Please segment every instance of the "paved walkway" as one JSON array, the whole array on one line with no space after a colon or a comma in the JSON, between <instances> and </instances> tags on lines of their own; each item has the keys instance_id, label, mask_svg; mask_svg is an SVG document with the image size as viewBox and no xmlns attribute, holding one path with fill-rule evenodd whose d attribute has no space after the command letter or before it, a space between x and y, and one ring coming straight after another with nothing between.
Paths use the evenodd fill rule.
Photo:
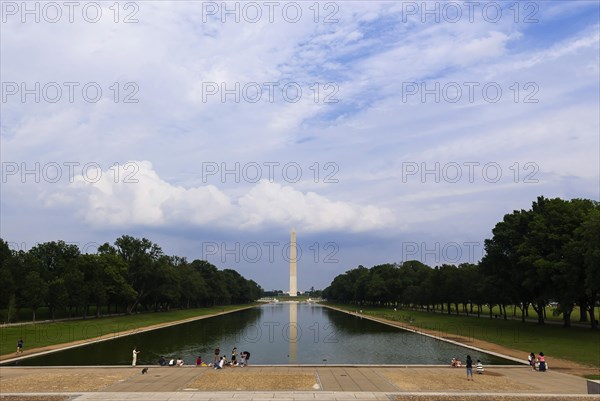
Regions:
<instances>
[{"instance_id":1,"label":"paved walkway","mask_svg":"<svg viewBox=\"0 0 600 401\"><path fill-rule=\"evenodd\" d=\"M395 392L401 390L382 376L377 370L382 368L344 367L326 367L324 368L316 368L316 373L319 379L322 389L326 391L373 392Z\"/></svg>"},{"instance_id":2,"label":"paved walkway","mask_svg":"<svg viewBox=\"0 0 600 401\"><path fill-rule=\"evenodd\" d=\"M387 368L355 367L306 367L302 368L274 367L265 367L255 366L242 371L255 373L266 376L270 374L286 372L290 370L313 373L321 389L325 391L344 392L395 392L402 390L383 376L378 370ZM103 392L173 392L190 390L189 383L206 373L213 371L208 368L197 368L193 367L177 368L160 368L152 366L146 375L135 375L124 381L118 382L101 390ZM18 376L19 372L14 370L9 373L11 377ZM116 369L131 370L127 368L111 368ZM223 373L231 373L230 369ZM31 375L31 369L27 369Z\"/></svg>"},{"instance_id":3,"label":"paved walkway","mask_svg":"<svg viewBox=\"0 0 600 401\"><path fill-rule=\"evenodd\" d=\"M429 401L435 401L443 397L456 397L456 401L472 400L476 401L494 399L500 395L496 393L469 393L457 394L441 392L417 392L395 393L369 392L324 392L193 392L165 392L157 393L153 392L117 393L106 392L100 393L60 393L68 401L157 401L161 400L170 401L262 401L266 400L289 401L305 401L310 400L335 401L377 400L386 401L394 400L412 396ZM502 401L521 401L528 400L534 401L538 399L562 401L577 400L598 400L598 395L582 395L574 394L566 395L540 394L502 393ZM30 399L35 400L42 396L56 396L56 393L19 393L20 397L36 397Z\"/></svg>"},{"instance_id":4,"label":"paved walkway","mask_svg":"<svg viewBox=\"0 0 600 401\"><path fill-rule=\"evenodd\" d=\"M590 397L599 400L598 396L587 396L586 379L554 371L533 372L526 366L489 367L487 378L502 378L509 386L485 387L483 377L476 377L476 382L467 382L461 370L444 367L428 367L334 366L293 367L281 366L257 366L241 369L232 369L221 372L235 381L235 376L252 373L253 377L273 377L290 372L314 376L319 387L313 390L279 391L234 391L235 383L222 391L203 391L199 388L189 387L203 375L215 373L209 368L184 367L180 368L151 366L147 374L143 375L129 367L96 367L49 368L0 367L0 395L63 395L71 401L138 400L257 400L271 399L282 400L392 400L399 396L419 395L424 396L430 395L432 400L441 395L452 395L456 396L475 395L482 399L491 394L511 397L522 400L524 396L533 400L541 396L565 400L577 395L578 399ZM81 383L74 383L69 391L65 386L59 391L48 388L37 388L37 392L29 385L13 387L10 393L1 388L22 378L25 384L49 374L67 378L76 374L84 374L92 383L104 379L108 384L95 391L84 390ZM440 387L440 383L448 383L454 386ZM434 382L428 381L425 377L434 378Z\"/></svg>"}]
</instances>

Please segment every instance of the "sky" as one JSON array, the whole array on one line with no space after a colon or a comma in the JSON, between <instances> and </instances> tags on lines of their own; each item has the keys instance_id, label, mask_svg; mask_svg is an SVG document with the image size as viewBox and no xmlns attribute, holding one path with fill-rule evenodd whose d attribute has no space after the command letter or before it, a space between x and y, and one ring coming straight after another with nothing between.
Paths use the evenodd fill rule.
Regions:
<instances>
[{"instance_id":1,"label":"sky","mask_svg":"<svg viewBox=\"0 0 600 401\"><path fill-rule=\"evenodd\" d=\"M419 259L430 266L479 261L493 226L512 210L527 209L538 196L600 200L600 6L597 0L506 2L398 1L245 1L1 2L0 57L2 92L0 129L2 176L0 199L0 236L15 250L27 250L41 242L63 240L89 253L124 234L151 239L167 254L207 260L221 268L232 268L268 289L288 289L290 230L298 232L298 290L326 287L335 276L355 267Z\"/></svg>"}]
</instances>

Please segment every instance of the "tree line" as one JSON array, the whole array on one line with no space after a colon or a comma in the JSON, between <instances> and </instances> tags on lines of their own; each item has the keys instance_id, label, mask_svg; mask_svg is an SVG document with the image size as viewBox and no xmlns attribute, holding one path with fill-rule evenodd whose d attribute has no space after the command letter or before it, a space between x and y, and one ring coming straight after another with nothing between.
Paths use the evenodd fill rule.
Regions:
<instances>
[{"instance_id":1,"label":"tree line","mask_svg":"<svg viewBox=\"0 0 600 401\"><path fill-rule=\"evenodd\" d=\"M107 313L120 310L130 313L140 310L168 310L172 308L187 308L218 305L248 303L260 298L262 290L258 284L241 276L237 271L230 269L221 270L204 260L187 261L184 257L166 255L158 245L145 238L140 239L124 235L115 240L113 245L106 243L100 246L96 254L82 254L77 246L60 241L40 243L28 251L16 251L9 248L8 243L0 238L0 281L2 288L0 295L0 309L6 309L9 320L16 315L20 308L31 308L34 322L36 310L47 306L51 319L59 311L67 312L69 317L74 316L87 317L91 306L95 306L95 312L98 317L104 307Z\"/></svg>"},{"instance_id":2,"label":"tree line","mask_svg":"<svg viewBox=\"0 0 600 401\"><path fill-rule=\"evenodd\" d=\"M492 237L484 242L485 255L479 263L447 264L431 267L418 261L384 264L368 268L360 266L337 276L323 292L323 297L332 301L354 304L418 308L451 313L452 306L458 315L460 305L463 313L480 315L485 304L492 318L492 307L499 306L503 317L507 319L506 306L512 306L520 311L521 322L526 320L530 306L536 311L538 323L543 324L546 318L546 305L556 301L554 313L562 315L563 325L570 328L572 311L579 306L581 321L591 321L592 329L598 329L598 320L593 310L600 300L600 204L594 200L580 199L565 200L557 198L538 197L529 210L516 210L506 216L492 229Z\"/></svg>"}]
</instances>

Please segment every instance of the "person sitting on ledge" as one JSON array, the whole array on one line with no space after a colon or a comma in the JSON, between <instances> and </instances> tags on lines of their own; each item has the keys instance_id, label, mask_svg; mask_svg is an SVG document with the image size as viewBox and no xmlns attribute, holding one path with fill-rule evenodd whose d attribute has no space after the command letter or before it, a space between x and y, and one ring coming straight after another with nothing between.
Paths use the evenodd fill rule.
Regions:
<instances>
[{"instance_id":1,"label":"person sitting on ledge","mask_svg":"<svg viewBox=\"0 0 600 401\"><path fill-rule=\"evenodd\" d=\"M159 360L158 361L159 365L161 366L165 366L167 365L167 361L165 360L164 356L160 356Z\"/></svg>"},{"instance_id":2,"label":"person sitting on ledge","mask_svg":"<svg viewBox=\"0 0 600 401\"><path fill-rule=\"evenodd\" d=\"M226 359L222 356L221 356L218 362L214 364L214 369L222 369L224 366L224 359Z\"/></svg>"},{"instance_id":3,"label":"person sitting on ledge","mask_svg":"<svg viewBox=\"0 0 600 401\"><path fill-rule=\"evenodd\" d=\"M477 374L483 374L484 370L484 368L480 360L477 360L477 363L476 368Z\"/></svg>"}]
</instances>

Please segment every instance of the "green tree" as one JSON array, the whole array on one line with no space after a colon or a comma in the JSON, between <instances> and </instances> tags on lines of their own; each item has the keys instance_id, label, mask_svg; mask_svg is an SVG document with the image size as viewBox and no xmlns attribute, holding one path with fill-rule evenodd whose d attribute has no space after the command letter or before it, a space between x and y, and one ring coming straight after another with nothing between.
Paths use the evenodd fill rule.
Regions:
<instances>
[{"instance_id":1,"label":"green tree","mask_svg":"<svg viewBox=\"0 0 600 401\"><path fill-rule=\"evenodd\" d=\"M67 306L68 295L64 280L65 274L71 264L75 264L77 259L81 255L77 245L69 244L61 240L42 243L30 249L29 253L34 259L38 267L37 271L48 287L46 294L46 303L49 308L51 318L54 319L56 310L61 309Z\"/></svg>"},{"instance_id":2,"label":"green tree","mask_svg":"<svg viewBox=\"0 0 600 401\"><path fill-rule=\"evenodd\" d=\"M526 254L523 256L536 267L538 279L543 287L541 294L543 300L554 299L559 301L559 311L563 316L564 326L569 328L571 314L575 304L580 297L585 284L585 272L582 254L576 245L575 232L584 222L589 210L593 207L593 203L589 201L578 200L566 201L558 198L548 199L540 196L532 206L533 219L530 224L529 234L525 241ZM540 314L543 310L538 299L541 311L535 310ZM543 302L544 308L547 302Z\"/></svg>"},{"instance_id":3,"label":"green tree","mask_svg":"<svg viewBox=\"0 0 600 401\"><path fill-rule=\"evenodd\" d=\"M157 284L157 262L163 255L162 249L156 244L145 238L140 239L127 235L123 235L114 241L114 248L107 246L103 246L99 248L99 252L108 254L115 253L121 257L127 265L128 271L128 281L136 293L136 299L127 307L127 312L130 313L136 308L138 304L143 303L157 289L153 286Z\"/></svg>"},{"instance_id":4,"label":"green tree","mask_svg":"<svg viewBox=\"0 0 600 401\"><path fill-rule=\"evenodd\" d=\"M595 316L595 306L600 300L600 211L599 204L595 202L594 208L589 211L584 222L578 229L578 241L581 245L579 249L583 256L584 284L583 288L587 299L586 307L590 316L591 325L592 329L598 329L598 320Z\"/></svg>"},{"instance_id":5,"label":"green tree","mask_svg":"<svg viewBox=\"0 0 600 401\"><path fill-rule=\"evenodd\" d=\"M193 268L199 272L207 285L208 294L207 301L207 305L217 305L229 303L231 297L227 289L225 278L214 265L206 261L200 260L194 260L191 264Z\"/></svg>"},{"instance_id":6,"label":"green tree","mask_svg":"<svg viewBox=\"0 0 600 401\"><path fill-rule=\"evenodd\" d=\"M35 321L37 309L44 304L48 291L48 285L37 271L30 271L25 277L26 284L22 291L22 304L32 309L32 320Z\"/></svg>"},{"instance_id":7,"label":"green tree","mask_svg":"<svg viewBox=\"0 0 600 401\"><path fill-rule=\"evenodd\" d=\"M99 268L102 272L102 278L108 299L108 306L110 311L110 304L115 304L115 312L119 304L127 306L132 304L137 298L137 293L127 279L127 265L122 258L115 254L105 253L103 254L93 255L98 261Z\"/></svg>"},{"instance_id":8,"label":"green tree","mask_svg":"<svg viewBox=\"0 0 600 401\"><path fill-rule=\"evenodd\" d=\"M530 211L520 210L504 216L503 221L496 224L492 231L493 238L485 240L484 246L486 252L480 264L484 280L483 285L485 294L490 305L490 318L491 316L491 305L505 301L511 301L521 307L521 319L524 323L528 307L533 300L541 298L542 291L540 287L536 269L532 262L525 259L522 252L523 247L529 234L532 215ZM543 323L544 316L541 313L539 322ZM542 300L542 308L546 303Z\"/></svg>"}]
</instances>

